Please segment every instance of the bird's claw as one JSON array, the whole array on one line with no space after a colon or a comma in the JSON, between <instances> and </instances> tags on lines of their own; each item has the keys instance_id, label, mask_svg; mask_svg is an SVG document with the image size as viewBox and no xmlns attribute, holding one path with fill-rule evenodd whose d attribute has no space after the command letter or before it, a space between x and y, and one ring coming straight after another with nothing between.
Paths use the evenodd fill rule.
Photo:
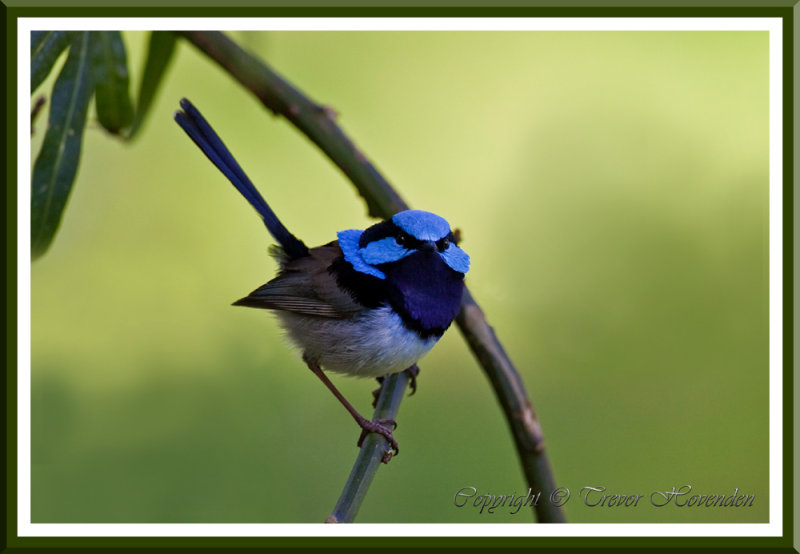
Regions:
<instances>
[{"instance_id":1,"label":"bird's claw","mask_svg":"<svg viewBox=\"0 0 800 554\"><path fill-rule=\"evenodd\" d=\"M373 408L376 408L379 397L382 390L383 385L384 377L376 377L379 384L378 388L373 390L372 393L373 398L372 405Z\"/></svg>"},{"instance_id":2,"label":"bird's claw","mask_svg":"<svg viewBox=\"0 0 800 554\"><path fill-rule=\"evenodd\" d=\"M417 377L419 374L420 370L416 363L403 371L409 376L409 386L410 390L409 397L415 394L417 390ZM379 384L378 388L372 391L373 400L372 403L372 407L375 408L377 404L383 385L384 377L378 377L377 380Z\"/></svg>"},{"instance_id":3,"label":"bird's claw","mask_svg":"<svg viewBox=\"0 0 800 554\"><path fill-rule=\"evenodd\" d=\"M415 364L405 370L409 378L410 396L415 394L417 389L417 377L420 371L419 367Z\"/></svg>"},{"instance_id":4,"label":"bird's claw","mask_svg":"<svg viewBox=\"0 0 800 554\"><path fill-rule=\"evenodd\" d=\"M397 424L394 420L388 419L378 419L374 420L366 420L361 423L362 432L357 443L358 448L362 446L364 440L369 433L375 433L384 437L389 443L391 447L382 458L382 463L387 463L391 458L399 453L399 447L397 442L393 435L393 431L397 428ZM392 426L390 430L388 426Z\"/></svg>"}]
</instances>

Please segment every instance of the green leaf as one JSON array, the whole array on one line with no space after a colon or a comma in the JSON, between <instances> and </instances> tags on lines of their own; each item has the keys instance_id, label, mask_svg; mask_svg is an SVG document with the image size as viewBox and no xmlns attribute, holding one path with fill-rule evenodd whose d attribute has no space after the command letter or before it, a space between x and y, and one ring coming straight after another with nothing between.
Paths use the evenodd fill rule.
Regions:
<instances>
[{"instance_id":1,"label":"green leaf","mask_svg":"<svg viewBox=\"0 0 800 554\"><path fill-rule=\"evenodd\" d=\"M60 55L67 47L75 33L70 31L33 31L31 34L31 94L35 91L51 71L53 66Z\"/></svg>"},{"instance_id":2,"label":"green leaf","mask_svg":"<svg viewBox=\"0 0 800 554\"><path fill-rule=\"evenodd\" d=\"M98 118L102 126L114 134L118 134L120 130L130 125L133 119L133 108L129 93L129 79L125 47L119 31L93 31L91 35L91 69L95 85L95 104Z\"/></svg>"},{"instance_id":3,"label":"green leaf","mask_svg":"<svg viewBox=\"0 0 800 554\"><path fill-rule=\"evenodd\" d=\"M148 53L142 77L134 120L127 137L131 140L139 129L146 116L172 57L176 41L174 33L167 31L155 31L150 34Z\"/></svg>"},{"instance_id":4,"label":"green leaf","mask_svg":"<svg viewBox=\"0 0 800 554\"><path fill-rule=\"evenodd\" d=\"M93 89L90 73L90 32L76 32L73 36L66 61L54 85L52 93L48 127L41 150L34 164L32 180L31 218L31 241L32 255L37 258L48 249L58 228L79 164L81 147L87 112Z\"/></svg>"}]
</instances>

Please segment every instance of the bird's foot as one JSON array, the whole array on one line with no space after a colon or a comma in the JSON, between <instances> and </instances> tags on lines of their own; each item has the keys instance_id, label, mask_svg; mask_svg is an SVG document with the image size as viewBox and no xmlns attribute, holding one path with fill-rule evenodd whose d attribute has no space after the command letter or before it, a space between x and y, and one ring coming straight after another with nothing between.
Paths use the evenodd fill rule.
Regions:
<instances>
[{"instance_id":1,"label":"bird's foot","mask_svg":"<svg viewBox=\"0 0 800 554\"><path fill-rule=\"evenodd\" d=\"M417 364L415 364L403 371L409 376L409 386L411 391L409 395L410 396L415 394L417 389L417 377L419 374L420 370Z\"/></svg>"},{"instance_id":2,"label":"bird's foot","mask_svg":"<svg viewBox=\"0 0 800 554\"><path fill-rule=\"evenodd\" d=\"M409 376L410 396L415 394L417 389L417 377L419 374L420 370L417 364L415 364L403 371ZM372 407L375 408L383 386L384 377L378 377L375 379L379 382L379 387L372 391L373 400L372 403Z\"/></svg>"},{"instance_id":3,"label":"bird's foot","mask_svg":"<svg viewBox=\"0 0 800 554\"><path fill-rule=\"evenodd\" d=\"M372 406L374 408L376 408L379 397L382 390L383 385L384 377L378 377L375 379L379 382L379 387L371 392L373 397Z\"/></svg>"},{"instance_id":4,"label":"bird's foot","mask_svg":"<svg viewBox=\"0 0 800 554\"><path fill-rule=\"evenodd\" d=\"M398 444L393 435L393 431L397 428L397 424L394 420L388 419L383 419L365 420L359 422L362 432L357 443L360 448L368 433L376 433L382 436L389 442L391 449L384 456L383 463L388 463L392 456L399 454L399 449Z\"/></svg>"}]
</instances>

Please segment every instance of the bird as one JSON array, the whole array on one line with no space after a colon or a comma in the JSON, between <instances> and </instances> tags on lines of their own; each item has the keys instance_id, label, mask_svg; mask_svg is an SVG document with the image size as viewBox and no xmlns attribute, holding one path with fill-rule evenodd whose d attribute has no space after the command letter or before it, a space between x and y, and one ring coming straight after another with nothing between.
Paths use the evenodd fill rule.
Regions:
<instances>
[{"instance_id":1,"label":"bird","mask_svg":"<svg viewBox=\"0 0 800 554\"><path fill-rule=\"evenodd\" d=\"M276 276L232 305L272 310L293 344L298 347L307 366L326 386L347 410L362 430L357 445L361 445L367 434L373 432L385 437L391 447L387 458L400 452L393 434L397 422L386 419L369 420L360 414L337 389L324 372L379 379L403 371L409 371L415 391L418 360L431 350L458 314L470 261L469 255L456 244L457 240L446 219L428 211L408 209L363 230L351 229L338 232L335 240L311 249L285 227L199 110L184 97L173 118L205 155L227 178L256 211L276 243L269 249L279 268Z\"/></svg>"}]
</instances>

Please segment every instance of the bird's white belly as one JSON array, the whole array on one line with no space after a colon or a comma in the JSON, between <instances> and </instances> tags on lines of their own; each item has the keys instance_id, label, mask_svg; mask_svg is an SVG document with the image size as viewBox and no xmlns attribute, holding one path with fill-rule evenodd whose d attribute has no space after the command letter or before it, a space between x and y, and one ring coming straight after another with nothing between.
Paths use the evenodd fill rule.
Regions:
<instances>
[{"instance_id":1,"label":"bird's white belly","mask_svg":"<svg viewBox=\"0 0 800 554\"><path fill-rule=\"evenodd\" d=\"M433 337L423 339L416 333L406 328L400 317L387 306L370 310L349 319L333 319L300 315L289 312L277 312L283 326L292 340L303 352L306 358L317 363L325 370L361 377L378 377L402 371L413 365L431 349L439 338Z\"/></svg>"}]
</instances>

